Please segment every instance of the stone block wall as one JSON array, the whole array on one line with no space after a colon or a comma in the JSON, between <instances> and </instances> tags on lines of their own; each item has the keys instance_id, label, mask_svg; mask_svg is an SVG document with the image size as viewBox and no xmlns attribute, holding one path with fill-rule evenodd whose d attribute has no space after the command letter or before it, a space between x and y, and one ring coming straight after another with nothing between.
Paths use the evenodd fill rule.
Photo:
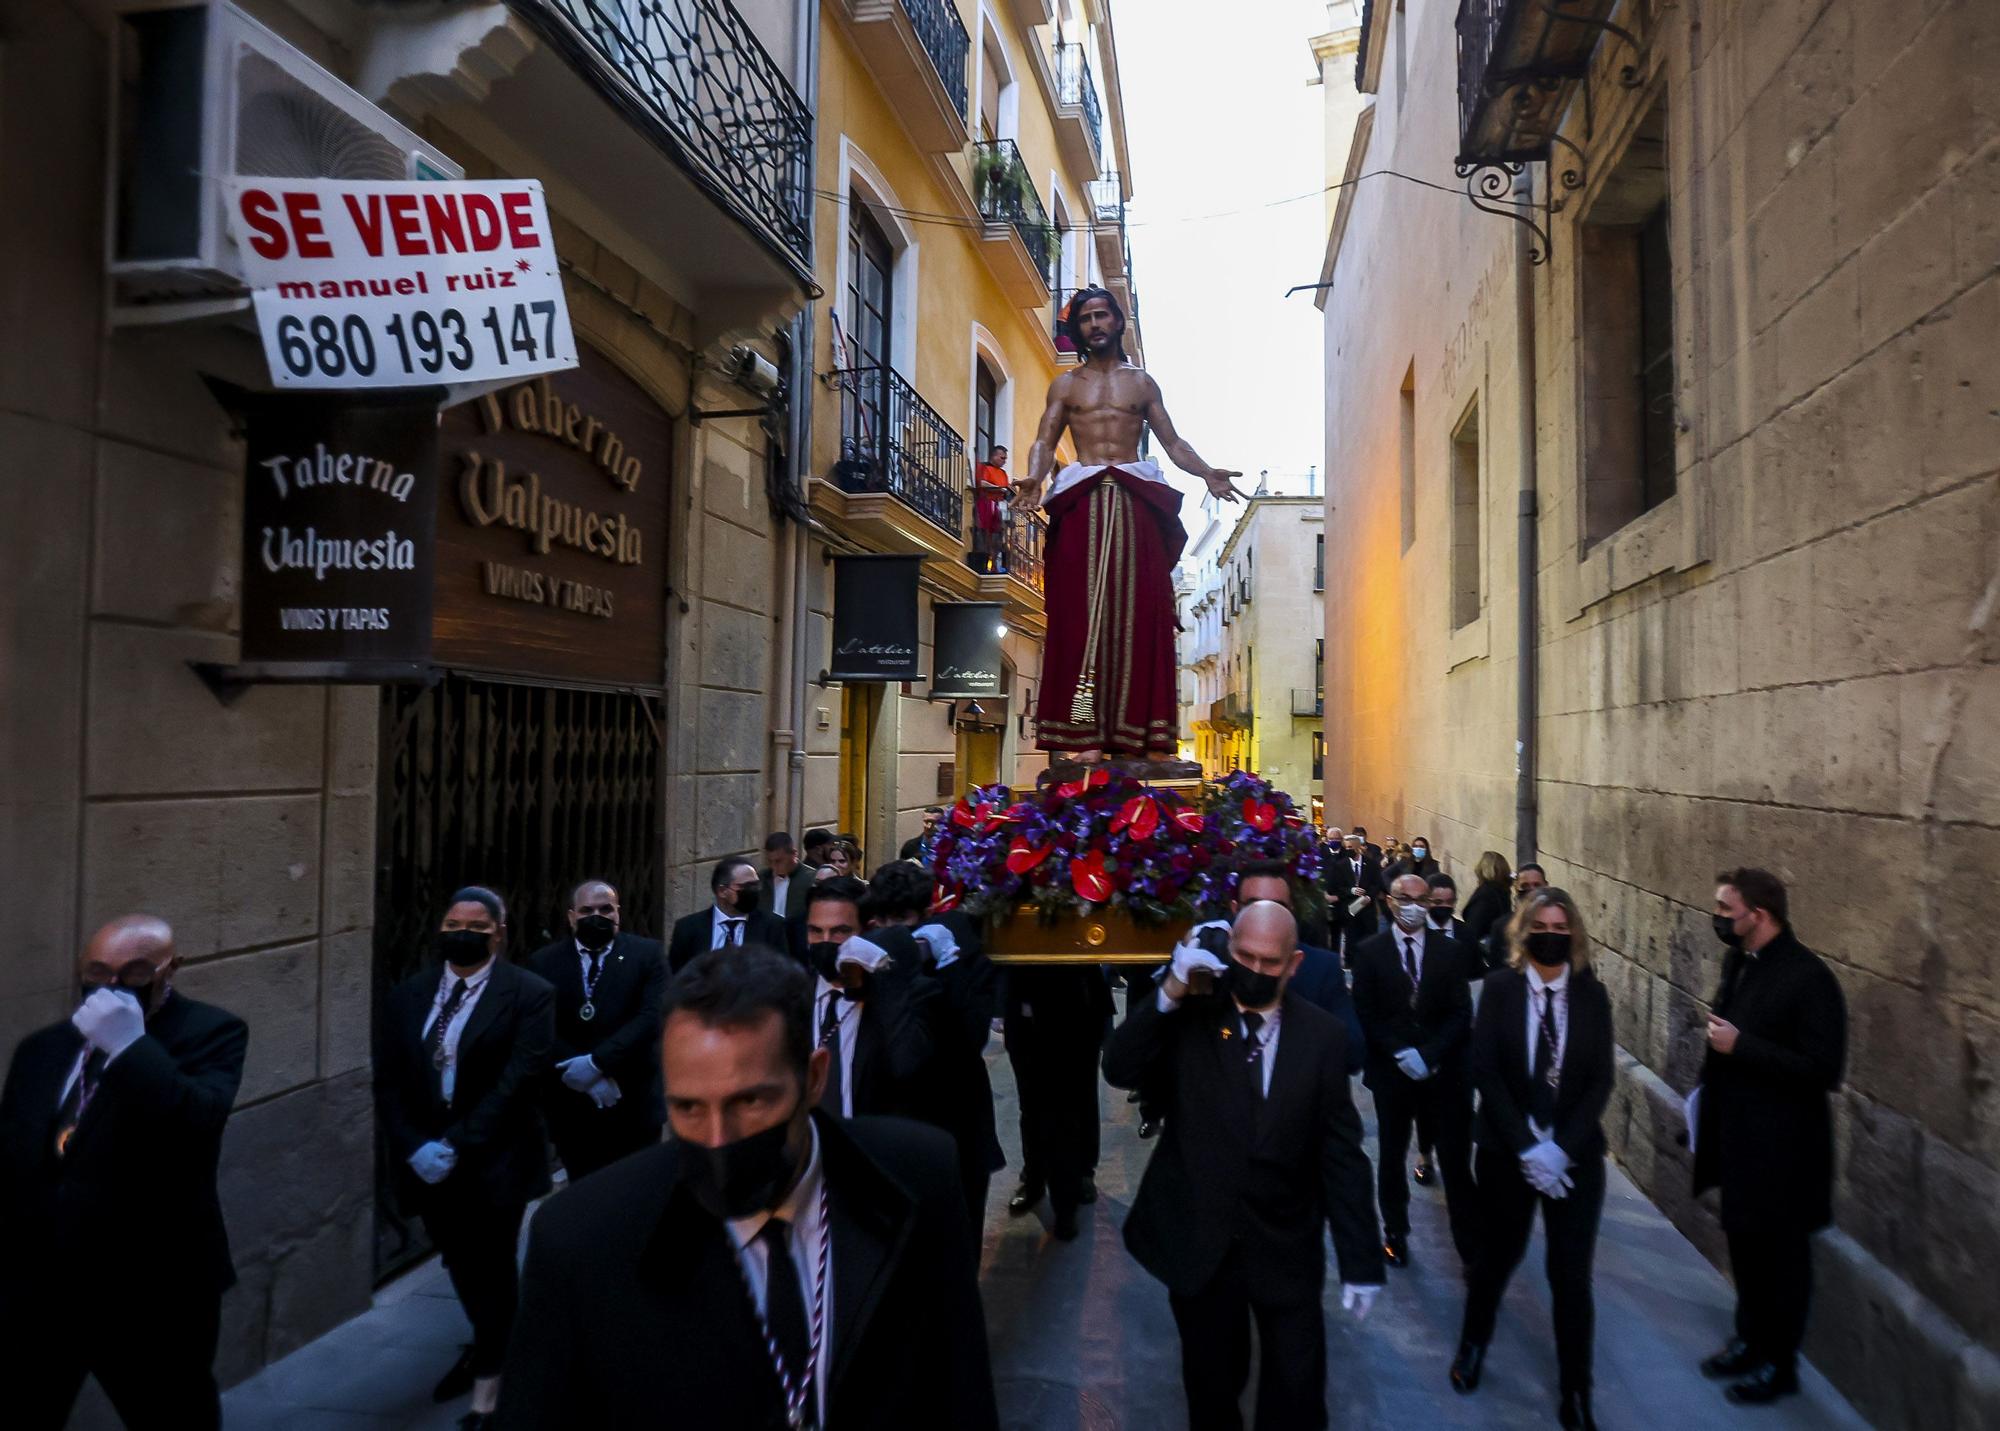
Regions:
<instances>
[{"instance_id":1,"label":"stone block wall","mask_svg":"<svg viewBox=\"0 0 2000 1431\"><path fill-rule=\"evenodd\" d=\"M1608 1123L1619 1159L1701 1247L1725 1263L1710 1209L1689 1198L1679 1099L1699 1077L1704 1016L1721 967L1707 912L1717 869L1762 863L1789 880L1798 934L1831 961L1852 1017L1848 1078L1837 1098L1836 1228L1821 1241L1811 1353L1869 1418L1887 1427L2000 1421L2000 1297L1987 1270L2000 1245L2000 1156L1991 1068L2000 1034L1990 942L1976 913L2000 871L2000 367L2000 97L1987 78L2000 47L2000 11L1974 0L1728 0L1698 7L1621 7L1643 40L1641 88L1623 93L1614 73L1632 54L1600 44L1582 187L1555 222L1553 261L1534 271L1539 548L1539 857L1583 903L1627 1056ZM1329 821L1430 833L1456 872L1486 847L1512 852L1514 497L1520 486L1508 226L1430 210L1428 196L1357 195L1329 297ZM1578 225L1647 103L1667 98L1668 205L1675 276L1676 496L1593 542L1581 507L1594 473L1582 371ZM1447 448L1438 428L1481 381L1489 642L1462 664L1442 634ZM1445 161L1456 141L1449 5L1412 5L1410 94L1381 93L1370 167ZM1397 557L1396 397L1405 360L1418 373L1417 541Z\"/></svg>"}]
</instances>

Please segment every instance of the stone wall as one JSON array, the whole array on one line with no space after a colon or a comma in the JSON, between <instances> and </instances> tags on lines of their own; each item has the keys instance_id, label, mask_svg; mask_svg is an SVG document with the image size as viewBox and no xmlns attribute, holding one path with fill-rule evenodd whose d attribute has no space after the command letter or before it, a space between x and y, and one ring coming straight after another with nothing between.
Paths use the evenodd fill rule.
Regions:
<instances>
[{"instance_id":1,"label":"stone wall","mask_svg":"<svg viewBox=\"0 0 2000 1431\"><path fill-rule=\"evenodd\" d=\"M1976 905L2000 870L2000 393L1991 346L2000 317L2000 102L1987 78L2000 51L2000 11L1975 1L1792 0L1673 7L1621 16L1645 37L1641 89L1622 92L1614 74L1632 55L1600 45L1582 184L1554 225L1553 261L1534 272L1540 557L1538 646L1541 859L1583 902L1629 1058L1608 1126L1633 1176L1714 1256L1721 1252L1709 1211L1688 1199L1678 1100L1698 1074L1703 1016L1721 964L1706 909L1718 867L1764 863L1791 882L1796 929L1839 974L1852 1019L1848 1080L1837 1098L1837 1229L1824 1238L1810 1353L1880 1425L1973 1425L2000 1419L2000 1297L1987 1270L2000 1246L2000 1144L1990 1069L2000 1050L2000 1003ZM1449 197L1358 195L1327 305L1331 493L1329 631L1363 610L1329 685L1329 821L1428 832L1460 872L1485 848L1512 850L1514 499L1519 487L1510 227ZM1587 213L1648 102L1665 94L1677 385L1676 496L1588 545L1580 505L1595 472L1585 439L1579 215ZM1449 5L1412 2L1410 94L1380 93L1370 165L1412 171L1448 160L1456 141ZM1484 439L1484 649L1459 649L1448 619L1448 428L1476 389ZM1407 359L1418 380L1417 544L1397 553L1396 390Z\"/></svg>"}]
</instances>

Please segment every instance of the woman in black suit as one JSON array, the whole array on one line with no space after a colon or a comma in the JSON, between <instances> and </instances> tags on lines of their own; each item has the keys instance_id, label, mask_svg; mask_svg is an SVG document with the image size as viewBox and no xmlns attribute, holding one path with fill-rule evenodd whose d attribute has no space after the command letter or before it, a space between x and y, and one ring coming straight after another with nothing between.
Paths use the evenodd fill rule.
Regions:
<instances>
[{"instance_id":1,"label":"woman in black suit","mask_svg":"<svg viewBox=\"0 0 2000 1431\"><path fill-rule=\"evenodd\" d=\"M1513 874L1506 857L1499 852L1489 850L1482 853L1473 868L1477 886L1465 903L1462 913L1466 935L1472 946L1483 952L1487 935L1495 924L1504 920L1510 905Z\"/></svg>"},{"instance_id":2,"label":"woman in black suit","mask_svg":"<svg viewBox=\"0 0 2000 1431\"><path fill-rule=\"evenodd\" d=\"M474 1331L474 1341L433 1392L440 1403L472 1391L471 1411L458 1423L470 1431L484 1427L497 1406L500 1375L518 1301L516 1250L526 1204L551 1188L539 1099L541 1079L549 1070L553 1037L553 989L544 979L505 960L505 908L498 895L475 885L454 893L435 937L442 966L428 968L390 991L378 1048L376 1094L394 1159L401 1165L404 1202L421 1216Z\"/></svg>"},{"instance_id":3,"label":"woman in black suit","mask_svg":"<svg viewBox=\"0 0 2000 1431\"><path fill-rule=\"evenodd\" d=\"M1460 1394L1475 1391L1506 1283L1525 1250L1538 1208L1545 1222L1560 1387L1559 1418L1562 1427L1595 1428L1590 1399L1594 1319L1592 1263L1605 1190L1605 1142L1601 1125L1613 1080L1613 1031L1609 996L1589 968L1589 944L1580 913L1567 892L1548 886L1529 895L1506 928L1509 964L1487 975L1473 1034L1470 1066L1481 1100L1475 1133L1480 1250L1470 1271L1461 1342L1449 1376Z\"/></svg>"}]
</instances>

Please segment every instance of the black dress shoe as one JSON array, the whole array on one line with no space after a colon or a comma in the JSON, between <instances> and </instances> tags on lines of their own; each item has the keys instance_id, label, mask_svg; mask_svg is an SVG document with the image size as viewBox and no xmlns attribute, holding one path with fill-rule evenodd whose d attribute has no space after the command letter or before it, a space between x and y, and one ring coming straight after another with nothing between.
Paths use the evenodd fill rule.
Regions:
<instances>
[{"instance_id":1,"label":"black dress shoe","mask_svg":"<svg viewBox=\"0 0 2000 1431\"><path fill-rule=\"evenodd\" d=\"M1413 1171L1413 1179L1419 1186L1429 1186L1433 1180L1434 1174L1432 1166L1428 1159L1420 1157Z\"/></svg>"},{"instance_id":2,"label":"black dress shoe","mask_svg":"<svg viewBox=\"0 0 2000 1431\"><path fill-rule=\"evenodd\" d=\"M1763 1359L1742 1339L1732 1339L1722 1350L1703 1361L1699 1368L1703 1376L1713 1379L1739 1376L1756 1368Z\"/></svg>"},{"instance_id":3,"label":"black dress shoe","mask_svg":"<svg viewBox=\"0 0 2000 1431\"><path fill-rule=\"evenodd\" d=\"M1592 1411L1590 1393L1586 1391L1571 1391L1563 1394L1559 1404L1559 1424L1569 1431L1597 1431Z\"/></svg>"},{"instance_id":4,"label":"black dress shoe","mask_svg":"<svg viewBox=\"0 0 2000 1431\"><path fill-rule=\"evenodd\" d=\"M1385 1261L1391 1267L1406 1268L1411 1264L1406 1235L1390 1235L1385 1238L1383 1249Z\"/></svg>"},{"instance_id":5,"label":"black dress shoe","mask_svg":"<svg viewBox=\"0 0 2000 1431\"><path fill-rule=\"evenodd\" d=\"M1137 1134L1143 1140L1151 1139L1156 1136L1160 1130L1161 1123L1158 1118L1142 1119Z\"/></svg>"},{"instance_id":6,"label":"black dress shoe","mask_svg":"<svg viewBox=\"0 0 2000 1431\"><path fill-rule=\"evenodd\" d=\"M1469 1394L1476 1390L1480 1380L1486 1349L1484 1345L1462 1341L1450 1370L1450 1381L1455 1390L1461 1394Z\"/></svg>"},{"instance_id":7,"label":"black dress shoe","mask_svg":"<svg viewBox=\"0 0 2000 1431\"><path fill-rule=\"evenodd\" d=\"M472 1391L474 1382L472 1367L472 1348L468 1345L463 1349L462 1354L433 1389L432 1398L435 1403L442 1404L468 1394Z\"/></svg>"},{"instance_id":8,"label":"black dress shoe","mask_svg":"<svg viewBox=\"0 0 2000 1431\"><path fill-rule=\"evenodd\" d=\"M1066 1242L1075 1240L1080 1233L1076 1208L1060 1208L1055 1213L1052 1226L1052 1231L1055 1238Z\"/></svg>"},{"instance_id":9,"label":"black dress shoe","mask_svg":"<svg viewBox=\"0 0 2000 1431\"><path fill-rule=\"evenodd\" d=\"M1092 1176L1086 1175L1079 1184L1078 1199L1079 1204L1093 1204L1098 1200L1099 1191Z\"/></svg>"},{"instance_id":10,"label":"black dress shoe","mask_svg":"<svg viewBox=\"0 0 2000 1431\"><path fill-rule=\"evenodd\" d=\"M1756 1367L1745 1376L1726 1388L1725 1395L1732 1402L1744 1405L1763 1405L1798 1391L1798 1382L1795 1369L1782 1369L1774 1364L1767 1362Z\"/></svg>"},{"instance_id":11,"label":"black dress shoe","mask_svg":"<svg viewBox=\"0 0 2000 1431\"><path fill-rule=\"evenodd\" d=\"M1017 1188L1010 1198L1007 1205L1010 1215L1018 1216L1028 1213L1044 1196L1044 1188L1039 1184L1032 1184L1024 1181Z\"/></svg>"}]
</instances>

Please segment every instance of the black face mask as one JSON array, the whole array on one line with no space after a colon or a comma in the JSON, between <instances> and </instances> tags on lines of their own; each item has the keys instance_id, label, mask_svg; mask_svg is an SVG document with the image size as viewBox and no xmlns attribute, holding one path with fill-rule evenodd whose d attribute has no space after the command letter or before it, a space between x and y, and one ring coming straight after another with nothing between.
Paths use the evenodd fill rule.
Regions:
<instances>
[{"instance_id":1,"label":"black face mask","mask_svg":"<svg viewBox=\"0 0 2000 1431\"><path fill-rule=\"evenodd\" d=\"M490 953L490 936L486 933L473 930L450 930L441 932L437 937L438 948L446 963L462 968L474 967L485 962Z\"/></svg>"},{"instance_id":2,"label":"black face mask","mask_svg":"<svg viewBox=\"0 0 2000 1431\"><path fill-rule=\"evenodd\" d=\"M1243 1008L1254 1011L1267 1009L1277 1002L1281 992L1282 981L1280 976L1253 970L1232 959L1227 964L1225 977L1217 981Z\"/></svg>"},{"instance_id":3,"label":"black face mask","mask_svg":"<svg viewBox=\"0 0 2000 1431\"><path fill-rule=\"evenodd\" d=\"M841 944L831 941L822 941L810 945L807 950L808 963L812 969L829 983L839 987L840 981L837 965L837 960Z\"/></svg>"},{"instance_id":4,"label":"black face mask","mask_svg":"<svg viewBox=\"0 0 2000 1431\"><path fill-rule=\"evenodd\" d=\"M1529 958L1536 964L1546 968L1554 968L1570 961L1571 935L1566 933L1543 931L1534 931L1526 936L1525 947Z\"/></svg>"},{"instance_id":5,"label":"black face mask","mask_svg":"<svg viewBox=\"0 0 2000 1431\"><path fill-rule=\"evenodd\" d=\"M1434 908L1428 910L1428 917L1431 924L1440 929L1448 928L1452 920L1454 912L1451 908Z\"/></svg>"},{"instance_id":6,"label":"black face mask","mask_svg":"<svg viewBox=\"0 0 2000 1431\"><path fill-rule=\"evenodd\" d=\"M759 909L762 893L762 885L749 885L737 889L735 893L735 902L736 912L741 915L747 915L755 912Z\"/></svg>"},{"instance_id":7,"label":"black face mask","mask_svg":"<svg viewBox=\"0 0 2000 1431\"><path fill-rule=\"evenodd\" d=\"M84 982L81 987L82 999L87 1000L95 991L106 990L130 994L137 999L143 1014L149 1015L153 1007L155 985L132 986L116 983Z\"/></svg>"},{"instance_id":8,"label":"black face mask","mask_svg":"<svg viewBox=\"0 0 2000 1431\"><path fill-rule=\"evenodd\" d=\"M792 1134L804 1108L795 1117L717 1148L682 1142L681 1181L702 1208L720 1220L740 1219L776 1206L788 1192L798 1173L798 1159L792 1148Z\"/></svg>"},{"instance_id":9,"label":"black face mask","mask_svg":"<svg viewBox=\"0 0 2000 1431\"><path fill-rule=\"evenodd\" d=\"M1742 948L1746 938L1735 931L1733 917L1717 913L1713 918L1713 925L1716 936L1724 944L1732 948Z\"/></svg>"},{"instance_id":10,"label":"black face mask","mask_svg":"<svg viewBox=\"0 0 2000 1431\"><path fill-rule=\"evenodd\" d=\"M588 949L595 950L608 947L615 938L617 931L616 921L610 916L593 913L581 916L577 919L574 929L578 942Z\"/></svg>"}]
</instances>

